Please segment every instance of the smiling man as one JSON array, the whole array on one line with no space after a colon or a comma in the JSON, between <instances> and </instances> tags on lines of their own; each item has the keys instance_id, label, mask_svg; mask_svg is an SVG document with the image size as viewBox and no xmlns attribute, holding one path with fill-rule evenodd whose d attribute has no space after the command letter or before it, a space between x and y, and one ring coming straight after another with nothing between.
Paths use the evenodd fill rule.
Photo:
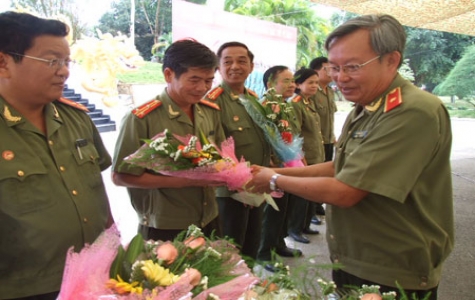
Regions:
<instances>
[{"instance_id":1,"label":"smiling man","mask_svg":"<svg viewBox=\"0 0 475 300\"><path fill-rule=\"evenodd\" d=\"M253 91L245 88L244 83L253 69L253 55L245 44L238 42L229 42L220 46L217 52L219 60L219 71L223 80L221 84L208 93L206 99L221 106L221 120L226 137L233 137L235 144L235 153L238 159L242 157L253 164L268 166L270 162L270 148L265 139L264 134L257 124L255 124L239 100L239 95L243 94L249 97L257 97ZM237 192L228 190L224 187L219 187L217 191L221 223L223 227L223 234L232 238L240 245L242 254L249 256L255 259L259 245L263 206L253 208L231 198L231 194Z\"/></svg>"},{"instance_id":2,"label":"smiling man","mask_svg":"<svg viewBox=\"0 0 475 300\"><path fill-rule=\"evenodd\" d=\"M154 99L133 110L125 116L122 122L113 160L113 182L118 185L127 187L128 192L139 219L139 231L145 239L164 240L172 240L183 230L192 224L202 228L205 235L210 235L214 229L219 236L218 211L214 188L209 186L216 183L206 180L195 180L161 175L146 169L126 163L122 159L135 152L143 143L143 139L150 139L167 129L172 133L182 136L191 135L199 136L202 131L210 141L220 144L224 139L219 113L220 106L201 100L211 86L218 63L216 55L204 45L192 40L181 40L174 43L166 50L162 68L167 85L166 89Z\"/></svg>"},{"instance_id":3,"label":"smiling man","mask_svg":"<svg viewBox=\"0 0 475 300\"><path fill-rule=\"evenodd\" d=\"M327 203L327 238L331 260L342 265L342 269L333 271L333 279L340 290L347 285L379 285L381 292L399 291L398 285L402 287L408 295L416 294L418 298L435 300L444 262L452 250L454 243L453 209L450 156L452 138L450 120L447 110L440 99L418 88L398 74L398 69L402 64L406 38L403 26L390 15L366 15L350 20L336 28L328 37L325 45L328 52L329 65L326 69L346 99L356 104L349 114L336 145L336 160L301 168L280 169L274 170L256 167L254 171L255 177L248 187L263 191L269 191L269 180L273 178L273 186L313 201Z\"/></svg>"},{"instance_id":4,"label":"smiling man","mask_svg":"<svg viewBox=\"0 0 475 300\"><path fill-rule=\"evenodd\" d=\"M85 107L69 100L61 98L65 83L69 75L70 51L66 37L70 29L63 22L38 18L25 13L7 12L0 14L0 128L0 223L0 299L56 300L60 287L67 250L73 246L77 252L87 243L92 243L106 227L113 223L101 172L110 166L111 160L103 144L100 136Z\"/></svg>"}]
</instances>

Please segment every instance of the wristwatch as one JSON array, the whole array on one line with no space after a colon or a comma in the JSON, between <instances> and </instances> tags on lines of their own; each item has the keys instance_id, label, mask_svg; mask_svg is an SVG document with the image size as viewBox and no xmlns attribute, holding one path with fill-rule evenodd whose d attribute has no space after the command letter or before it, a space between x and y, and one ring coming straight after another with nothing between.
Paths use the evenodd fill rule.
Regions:
<instances>
[{"instance_id":1,"label":"wristwatch","mask_svg":"<svg viewBox=\"0 0 475 300\"><path fill-rule=\"evenodd\" d=\"M276 191L281 192L282 190L277 187L276 181L279 176L281 176L281 174L275 174L270 178L269 185L271 191Z\"/></svg>"}]
</instances>

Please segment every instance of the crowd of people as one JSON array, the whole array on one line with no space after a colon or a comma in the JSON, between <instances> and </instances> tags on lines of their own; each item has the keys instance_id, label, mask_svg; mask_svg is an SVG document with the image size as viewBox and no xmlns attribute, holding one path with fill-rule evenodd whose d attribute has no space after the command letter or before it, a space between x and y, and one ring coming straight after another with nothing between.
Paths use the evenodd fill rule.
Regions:
<instances>
[{"instance_id":1,"label":"crowd of people","mask_svg":"<svg viewBox=\"0 0 475 300\"><path fill-rule=\"evenodd\" d=\"M60 21L43 19L24 13L6 12L0 14L0 131L2 137L0 165L0 299L50 300L58 297L67 250L72 246L78 251L114 223L100 172L112 165L112 180L117 185L126 187L139 221L138 231L145 239L171 240L191 224L201 227L205 234L232 238L244 256L251 258L271 272L273 255L297 257L303 253L284 244L286 235L299 243L310 243L305 234L319 234L309 225L322 223L321 216L325 215L330 260L343 266L331 274L338 288L343 291L347 285L378 284L383 292L398 291L398 284L407 292L436 299L443 263L453 248L454 234L450 164L451 133L449 116L439 98L417 88L398 74L407 38L403 26L390 15L366 15L349 20L329 34L325 46L329 57L319 57L294 73L289 66L274 66L264 73L263 84L292 106L291 131L303 138L302 167L284 167L265 137L265 133L253 120L239 99L241 94L259 100L254 92L245 87L245 81L253 70L253 54L244 43L232 41L225 43L215 53L206 46L192 39L176 41L166 50L162 68L167 87L152 100L128 112L122 121L113 157L108 154L97 130L82 105L61 97L69 73L70 52L66 37L70 28ZM245 187L256 194L283 190L283 196L274 198L279 211L266 204L256 207L232 200L233 191L212 180L181 178L163 175L128 163L123 159L165 128L179 135L204 135L218 145L228 137L234 138L235 154L252 164L253 178ZM329 85L333 81L345 99L355 104L337 142L334 131L335 95ZM211 86L217 70L223 80L216 88Z\"/></svg>"}]
</instances>

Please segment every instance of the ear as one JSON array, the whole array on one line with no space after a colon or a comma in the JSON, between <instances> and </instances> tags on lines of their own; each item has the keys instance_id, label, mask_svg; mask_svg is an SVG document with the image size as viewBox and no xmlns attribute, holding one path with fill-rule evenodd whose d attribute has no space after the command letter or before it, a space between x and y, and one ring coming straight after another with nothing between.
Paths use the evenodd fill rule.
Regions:
<instances>
[{"instance_id":1,"label":"ear","mask_svg":"<svg viewBox=\"0 0 475 300\"><path fill-rule=\"evenodd\" d=\"M401 53L397 51L393 51L393 52L387 54L388 60L388 65L391 69L395 68L393 69L397 70L402 57Z\"/></svg>"},{"instance_id":2,"label":"ear","mask_svg":"<svg viewBox=\"0 0 475 300\"><path fill-rule=\"evenodd\" d=\"M174 75L175 77L175 72L169 68L165 68L164 73L163 71L164 75L164 78L167 83L171 83L173 79Z\"/></svg>"},{"instance_id":3,"label":"ear","mask_svg":"<svg viewBox=\"0 0 475 300\"><path fill-rule=\"evenodd\" d=\"M13 63L15 63L14 62L11 56L9 56L2 52L0 52L0 78L5 78L9 77L10 72L9 71L9 65Z\"/></svg>"},{"instance_id":4,"label":"ear","mask_svg":"<svg viewBox=\"0 0 475 300\"><path fill-rule=\"evenodd\" d=\"M254 63L251 63L250 73L252 73L254 69Z\"/></svg>"}]
</instances>

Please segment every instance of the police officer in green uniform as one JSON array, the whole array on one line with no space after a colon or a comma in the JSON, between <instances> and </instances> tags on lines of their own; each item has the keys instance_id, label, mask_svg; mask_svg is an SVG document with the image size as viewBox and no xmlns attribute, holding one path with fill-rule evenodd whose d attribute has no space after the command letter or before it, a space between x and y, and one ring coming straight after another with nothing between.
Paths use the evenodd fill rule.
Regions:
<instances>
[{"instance_id":1,"label":"police officer in green uniform","mask_svg":"<svg viewBox=\"0 0 475 300\"><path fill-rule=\"evenodd\" d=\"M329 54L329 73L346 99L355 103L355 107L348 116L337 144L337 151L335 161L299 168L277 170L281 175L273 182L280 188L314 201L327 203L327 238L332 262L343 264L343 269L333 271L333 279L340 290L346 285L379 285L381 292L398 291L399 284L409 296L415 293L419 299L437 299L437 290L441 277L443 264L453 248L454 240L453 207L450 158L452 136L449 115L442 101L435 96L418 88L398 74L398 69L402 63L406 37L404 27L390 15L366 15L350 20L336 28L328 37L325 45ZM255 167L257 173L248 187L260 191L269 191L269 178L275 174L273 170Z\"/></svg>"},{"instance_id":2,"label":"police officer in green uniform","mask_svg":"<svg viewBox=\"0 0 475 300\"><path fill-rule=\"evenodd\" d=\"M269 262L272 258L272 251L281 256L287 257L302 256L301 250L287 247L284 239L287 235L288 210L289 204L289 194L284 192L282 197L274 199L279 209L277 212L271 205L266 204L264 208L264 215L262 227L262 235L257 259L262 262ZM289 99L294 93L296 87L293 74L286 66L277 65L272 67L265 71L263 78L263 82L267 89L274 88L277 94L281 95L284 100ZM291 131L296 136L299 132L299 126L296 118L292 111L293 116L290 120ZM273 155L272 162L274 166L279 166L283 163L278 159L277 155ZM270 271L274 271L273 264L266 264L265 268Z\"/></svg>"},{"instance_id":3,"label":"police officer in green uniform","mask_svg":"<svg viewBox=\"0 0 475 300\"><path fill-rule=\"evenodd\" d=\"M313 69L301 68L294 75L296 86L296 95L288 101L292 103L300 131L300 135L303 139L303 151L307 165L323 163L325 155L320 124L320 117L315 103L312 99L318 89L318 75ZM310 204L315 204L303 198L292 194L289 201L288 232L289 236L298 242L307 243L311 241L302 233L309 234L318 234L319 231L310 228L311 220L315 213L314 207Z\"/></svg>"},{"instance_id":4,"label":"police officer in green uniform","mask_svg":"<svg viewBox=\"0 0 475 300\"><path fill-rule=\"evenodd\" d=\"M333 160L334 154L334 144L336 140L334 132L334 115L337 110L337 107L335 101L335 93L329 85L332 80L327 71L329 65L327 57L317 57L311 61L310 68L316 71L319 77L319 88L313 99L317 108L318 113L320 117L321 130L324 144L325 154L325 161L329 161ZM325 215L325 211L321 203L314 203L314 208L318 216L319 215ZM322 221L315 215L312 220L312 223L319 225Z\"/></svg>"},{"instance_id":5,"label":"police officer in green uniform","mask_svg":"<svg viewBox=\"0 0 475 300\"><path fill-rule=\"evenodd\" d=\"M217 52L219 60L219 71L223 80L221 84L208 93L206 99L220 106L221 121L226 137L233 137L235 145L235 153L238 159L243 158L253 164L269 166L270 160L270 147L266 141L262 130L253 121L239 100L239 95L243 93L247 97L257 97L254 92L245 88L244 83L253 68L253 55L249 50L246 45L239 42L228 42L220 46ZM232 238L241 248L241 253L254 259L256 258L260 237L263 206L257 207L249 206L230 198L235 191L230 191L224 187L218 187L217 192L221 223L224 235Z\"/></svg>"},{"instance_id":6,"label":"police officer in green uniform","mask_svg":"<svg viewBox=\"0 0 475 300\"><path fill-rule=\"evenodd\" d=\"M87 243L93 243L102 231L113 223L101 172L110 166L111 160L103 144L100 136L85 107L70 100L61 98L65 82L69 75L70 50L66 37L69 31L67 25L59 21L42 19L25 13L5 12L0 14L0 135L2 139L0 149L0 299L37 299L52 300L57 298L61 283L67 251L71 246L78 252Z\"/></svg>"},{"instance_id":7,"label":"police officer in green uniform","mask_svg":"<svg viewBox=\"0 0 475 300\"><path fill-rule=\"evenodd\" d=\"M217 65L217 57L208 47L191 40L182 40L174 43L166 50L163 65L163 71L167 86L160 96L126 114L122 122L113 161L113 180L115 184L127 187L128 192L139 219L139 231L145 239L164 240L172 240L183 230L192 224L201 227L206 235L210 235L214 229L219 236L218 211L215 194L214 182L205 179L195 180L161 175L149 170L124 162L125 157L135 152L143 143L143 139L149 139L167 129L172 133L182 136L190 134L199 136L201 130L209 140L219 145L224 139L224 134L220 123L219 106L201 99L211 87Z\"/></svg>"},{"instance_id":8,"label":"police officer in green uniform","mask_svg":"<svg viewBox=\"0 0 475 300\"><path fill-rule=\"evenodd\" d=\"M334 115L337 110L337 107L335 103L335 93L329 85L332 80L325 68L329 67L328 58L324 57L318 57L310 62L310 68L317 72L319 79L319 88L313 98L317 107L317 110L320 117L322 135L324 143L325 153L325 161L330 161L333 159L335 138L334 129Z\"/></svg>"}]
</instances>

